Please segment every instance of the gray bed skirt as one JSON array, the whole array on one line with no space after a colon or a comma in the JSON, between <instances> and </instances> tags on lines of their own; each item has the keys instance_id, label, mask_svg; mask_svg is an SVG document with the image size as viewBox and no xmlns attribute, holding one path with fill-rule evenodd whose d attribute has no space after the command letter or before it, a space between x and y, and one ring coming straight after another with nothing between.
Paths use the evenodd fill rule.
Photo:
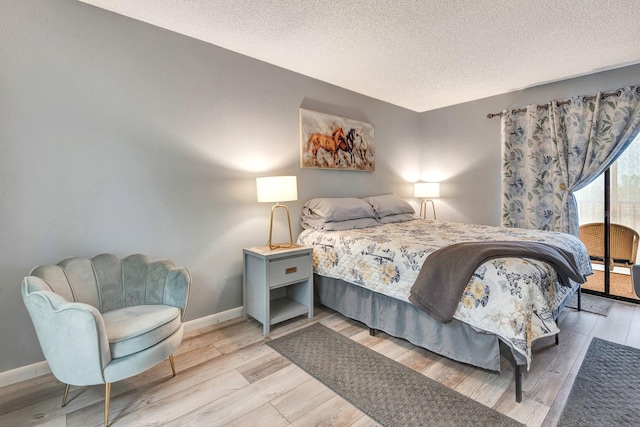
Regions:
<instances>
[{"instance_id":1,"label":"gray bed skirt","mask_svg":"<svg viewBox=\"0 0 640 427\"><path fill-rule=\"evenodd\" d=\"M456 361L493 371L500 372L500 340L496 335L478 330L467 324L454 319L446 324L440 323L410 303L393 298L344 281L314 274L314 283L317 301L349 318L359 321L374 329L382 331L392 336L405 339L413 344ZM518 365L526 365L526 357L511 349L510 354Z\"/></svg>"}]
</instances>

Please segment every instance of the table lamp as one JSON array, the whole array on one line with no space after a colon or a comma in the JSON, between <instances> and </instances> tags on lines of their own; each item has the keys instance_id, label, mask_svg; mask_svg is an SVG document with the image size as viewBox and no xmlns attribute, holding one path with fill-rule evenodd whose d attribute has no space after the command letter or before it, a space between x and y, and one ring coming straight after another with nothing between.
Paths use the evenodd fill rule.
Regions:
<instances>
[{"instance_id":1,"label":"table lamp","mask_svg":"<svg viewBox=\"0 0 640 427\"><path fill-rule=\"evenodd\" d=\"M420 182L418 183L414 183L414 197L423 199L421 203L420 212L420 217L426 219L427 202L430 202L432 205L434 220L437 219L436 216L435 206L433 200L430 199L440 197L440 192L439 183L425 182Z\"/></svg>"},{"instance_id":2,"label":"table lamp","mask_svg":"<svg viewBox=\"0 0 640 427\"><path fill-rule=\"evenodd\" d=\"M291 201L297 200L297 180L296 176L276 176L272 177L262 177L256 178L257 198L257 202L276 202L272 207L271 212L269 236L268 245L271 250L279 248L289 248L293 246L293 242L290 218L288 207L280 202ZM286 243L273 244L272 240L274 212L278 208L284 208L286 212L288 222L290 241Z\"/></svg>"}]
</instances>

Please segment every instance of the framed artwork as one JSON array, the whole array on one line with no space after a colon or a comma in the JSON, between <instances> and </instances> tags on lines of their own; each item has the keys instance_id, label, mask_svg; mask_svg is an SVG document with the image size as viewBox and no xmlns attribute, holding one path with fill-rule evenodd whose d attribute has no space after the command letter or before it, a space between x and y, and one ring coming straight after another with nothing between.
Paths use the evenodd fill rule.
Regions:
<instances>
[{"instance_id":1,"label":"framed artwork","mask_svg":"<svg viewBox=\"0 0 640 427\"><path fill-rule=\"evenodd\" d=\"M371 124L341 117L317 112L304 109L300 109L300 139L301 151L300 164L301 168L315 168L360 171L375 171L375 157L374 128Z\"/></svg>"}]
</instances>

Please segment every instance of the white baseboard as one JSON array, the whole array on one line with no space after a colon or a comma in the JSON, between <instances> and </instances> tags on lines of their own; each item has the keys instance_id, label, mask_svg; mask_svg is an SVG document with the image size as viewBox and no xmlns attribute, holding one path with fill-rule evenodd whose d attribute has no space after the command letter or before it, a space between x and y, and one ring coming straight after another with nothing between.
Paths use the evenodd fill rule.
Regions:
<instances>
[{"instance_id":1,"label":"white baseboard","mask_svg":"<svg viewBox=\"0 0 640 427\"><path fill-rule=\"evenodd\" d=\"M242 311L243 307L241 306L226 311L203 317L196 319L190 321L184 322L184 331L187 332L213 325L242 316Z\"/></svg>"},{"instance_id":2,"label":"white baseboard","mask_svg":"<svg viewBox=\"0 0 640 427\"><path fill-rule=\"evenodd\" d=\"M51 373L48 363L45 361L40 362L18 368L0 373L0 387L11 385L23 381Z\"/></svg>"},{"instance_id":3,"label":"white baseboard","mask_svg":"<svg viewBox=\"0 0 640 427\"><path fill-rule=\"evenodd\" d=\"M0 372L0 387L3 387L51 373L48 363L45 361L40 362L3 372ZM242 306L233 309L185 322L184 323L184 331L188 332L236 318L242 315Z\"/></svg>"}]
</instances>

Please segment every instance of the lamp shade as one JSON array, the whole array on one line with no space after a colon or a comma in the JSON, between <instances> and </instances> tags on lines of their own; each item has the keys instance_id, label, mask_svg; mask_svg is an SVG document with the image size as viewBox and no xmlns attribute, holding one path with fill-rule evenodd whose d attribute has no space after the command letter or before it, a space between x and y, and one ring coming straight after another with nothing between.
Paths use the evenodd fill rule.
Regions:
<instances>
[{"instance_id":1,"label":"lamp shade","mask_svg":"<svg viewBox=\"0 0 640 427\"><path fill-rule=\"evenodd\" d=\"M440 192L439 183L429 183L421 182L419 183L414 183L414 197L419 198L431 198L440 197Z\"/></svg>"},{"instance_id":2,"label":"lamp shade","mask_svg":"<svg viewBox=\"0 0 640 427\"><path fill-rule=\"evenodd\" d=\"M257 202L276 202L293 201L297 200L297 176L276 176L274 177L262 177L256 178L257 194Z\"/></svg>"}]
</instances>

